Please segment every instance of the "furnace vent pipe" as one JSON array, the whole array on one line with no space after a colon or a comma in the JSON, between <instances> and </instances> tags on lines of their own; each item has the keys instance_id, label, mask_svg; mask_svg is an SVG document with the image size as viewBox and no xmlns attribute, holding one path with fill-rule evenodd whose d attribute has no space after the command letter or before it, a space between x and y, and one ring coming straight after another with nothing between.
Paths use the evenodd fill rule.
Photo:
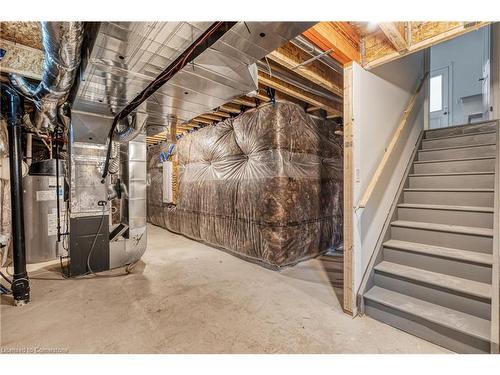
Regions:
<instances>
[{"instance_id":1,"label":"furnace vent pipe","mask_svg":"<svg viewBox=\"0 0 500 375\"><path fill-rule=\"evenodd\" d=\"M84 31L83 22L42 22L42 40L45 56L42 79L39 85L35 87L24 78L15 74L10 74L10 80L13 86L21 95L34 102L37 109L34 122L37 129L53 129L58 121L58 112L61 105L66 101L75 78L81 59L81 49Z\"/></svg>"},{"instance_id":2,"label":"furnace vent pipe","mask_svg":"<svg viewBox=\"0 0 500 375\"><path fill-rule=\"evenodd\" d=\"M2 110L6 114L8 127L9 149L10 183L11 193L11 210L14 272L11 288L15 305L23 305L29 302L30 298L30 288L26 266L26 256L24 226L23 191L22 182L22 160L21 137L22 124L20 111L21 103L21 99L15 90L4 84L0 85Z\"/></svg>"}]
</instances>

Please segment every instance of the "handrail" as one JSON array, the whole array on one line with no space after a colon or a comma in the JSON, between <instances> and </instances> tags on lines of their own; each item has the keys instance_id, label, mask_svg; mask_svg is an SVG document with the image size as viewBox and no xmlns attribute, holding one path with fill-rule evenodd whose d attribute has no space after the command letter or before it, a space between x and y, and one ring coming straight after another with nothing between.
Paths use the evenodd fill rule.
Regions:
<instances>
[{"instance_id":1,"label":"handrail","mask_svg":"<svg viewBox=\"0 0 500 375\"><path fill-rule=\"evenodd\" d=\"M493 242L493 257L492 278L491 323L490 346L491 353L498 354L500 350L500 313L499 309L500 303L500 230L500 220L499 216L500 208L500 130L499 121L496 119L496 152L495 175L495 181L494 190L495 194L494 201L494 220L493 231L494 235Z\"/></svg>"},{"instance_id":2,"label":"handrail","mask_svg":"<svg viewBox=\"0 0 500 375\"><path fill-rule=\"evenodd\" d=\"M356 208L365 208L374 191L383 172L396 146L399 139L400 135L406 126L409 118L412 112L422 87L429 73L427 71L422 78L415 92L412 96L404 112L401 120L385 152L383 157L359 202Z\"/></svg>"}]
</instances>

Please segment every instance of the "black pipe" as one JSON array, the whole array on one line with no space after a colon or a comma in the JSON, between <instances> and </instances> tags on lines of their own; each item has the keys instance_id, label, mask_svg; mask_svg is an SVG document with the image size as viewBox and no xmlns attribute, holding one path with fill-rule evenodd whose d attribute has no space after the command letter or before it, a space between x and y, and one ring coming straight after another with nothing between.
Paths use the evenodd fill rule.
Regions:
<instances>
[{"instance_id":1,"label":"black pipe","mask_svg":"<svg viewBox=\"0 0 500 375\"><path fill-rule=\"evenodd\" d=\"M56 199L57 221L57 242L59 243L61 240L61 234L60 213L60 204L59 191L60 187L59 180L60 173L59 172L59 143L61 139L60 134L60 127L59 122L55 128L55 140L56 146L55 150L56 168Z\"/></svg>"},{"instance_id":2,"label":"black pipe","mask_svg":"<svg viewBox=\"0 0 500 375\"><path fill-rule=\"evenodd\" d=\"M111 154L111 143L114 131L119 122L124 119L134 111L141 104L169 80L178 72L216 42L238 22L215 22L198 38L182 53L140 93L126 106L115 116L108 137L108 146L106 160L102 177L103 184L108 173L109 167L109 162Z\"/></svg>"},{"instance_id":3,"label":"black pipe","mask_svg":"<svg viewBox=\"0 0 500 375\"><path fill-rule=\"evenodd\" d=\"M23 209L22 165L21 132L22 128L21 113L21 100L18 94L9 86L2 84L0 88L1 89L2 109L7 116L9 147L9 156L11 199L12 232L13 242L13 251L14 273L11 288L15 305L22 305L28 303L30 299L30 288L28 276L26 268L26 258Z\"/></svg>"}]
</instances>

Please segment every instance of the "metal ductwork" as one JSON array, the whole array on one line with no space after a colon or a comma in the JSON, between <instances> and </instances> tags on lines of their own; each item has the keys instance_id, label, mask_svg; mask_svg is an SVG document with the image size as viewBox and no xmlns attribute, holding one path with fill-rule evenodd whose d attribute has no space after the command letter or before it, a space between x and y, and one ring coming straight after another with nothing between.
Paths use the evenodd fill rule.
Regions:
<instances>
[{"instance_id":1,"label":"metal ductwork","mask_svg":"<svg viewBox=\"0 0 500 375\"><path fill-rule=\"evenodd\" d=\"M28 99L34 102L37 108L34 123L37 129L53 129L59 120L59 109L66 100L75 78L81 59L81 47L83 39L84 29L83 22L42 22L42 41L45 53L45 57L42 80L39 85L35 87L24 78L14 74L10 75L11 83L17 91Z\"/></svg>"}]
</instances>

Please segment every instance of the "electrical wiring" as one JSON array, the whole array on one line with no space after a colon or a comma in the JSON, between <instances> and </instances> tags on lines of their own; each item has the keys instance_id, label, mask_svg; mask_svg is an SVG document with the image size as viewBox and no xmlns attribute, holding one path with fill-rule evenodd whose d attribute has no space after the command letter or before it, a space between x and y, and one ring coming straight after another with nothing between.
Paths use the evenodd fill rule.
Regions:
<instances>
[{"instance_id":1,"label":"electrical wiring","mask_svg":"<svg viewBox=\"0 0 500 375\"><path fill-rule=\"evenodd\" d=\"M0 294L12 294L12 291L6 287L4 285L0 284Z\"/></svg>"},{"instance_id":2,"label":"electrical wiring","mask_svg":"<svg viewBox=\"0 0 500 375\"><path fill-rule=\"evenodd\" d=\"M104 220L105 212L105 208L107 204L107 202L103 201L102 208L102 213L98 229L95 235L90 249L87 258L87 263L86 261L88 272L95 275L96 273L91 269L90 262L91 256L95 247L96 242L100 232L101 232L102 226Z\"/></svg>"},{"instance_id":3,"label":"electrical wiring","mask_svg":"<svg viewBox=\"0 0 500 375\"><path fill-rule=\"evenodd\" d=\"M3 278L10 284L12 284L12 280L7 277L3 272L0 272L0 274L2 277Z\"/></svg>"}]
</instances>

